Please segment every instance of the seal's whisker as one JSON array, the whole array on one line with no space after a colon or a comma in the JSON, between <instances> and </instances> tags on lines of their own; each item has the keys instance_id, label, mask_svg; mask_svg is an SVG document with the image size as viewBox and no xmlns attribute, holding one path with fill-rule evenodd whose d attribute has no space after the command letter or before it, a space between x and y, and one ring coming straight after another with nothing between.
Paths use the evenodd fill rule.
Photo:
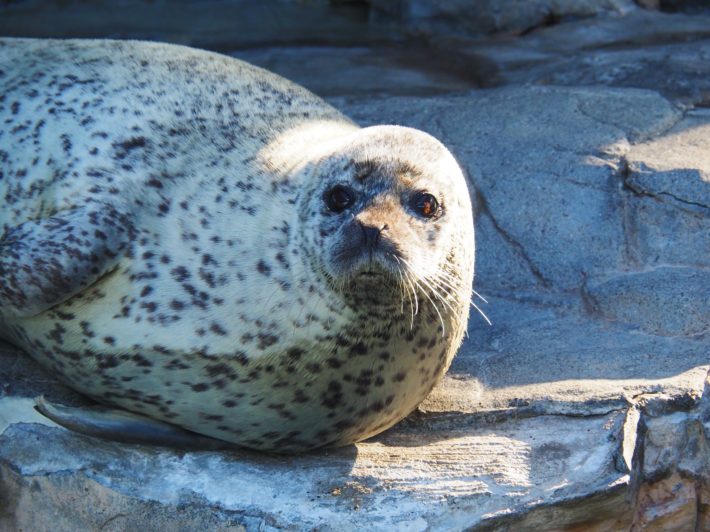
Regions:
<instances>
[{"instance_id":1,"label":"seal's whisker","mask_svg":"<svg viewBox=\"0 0 710 532\"><path fill-rule=\"evenodd\" d=\"M485 303L489 303L486 298L481 295L480 293L475 290L472 290L473 294L479 298Z\"/></svg>"},{"instance_id":2,"label":"seal's whisker","mask_svg":"<svg viewBox=\"0 0 710 532\"><path fill-rule=\"evenodd\" d=\"M473 306L476 310L488 324L489 326L493 326L491 321L482 309L476 305L472 300L471 302L471 306Z\"/></svg>"},{"instance_id":3,"label":"seal's whisker","mask_svg":"<svg viewBox=\"0 0 710 532\"><path fill-rule=\"evenodd\" d=\"M447 289L447 295L449 296L458 292L459 291L458 287L443 279L436 277L434 277L429 280L435 287L439 289L443 288Z\"/></svg>"},{"instance_id":4,"label":"seal's whisker","mask_svg":"<svg viewBox=\"0 0 710 532\"><path fill-rule=\"evenodd\" d=\"M488 317L482 309L471 299L469 302L471 306L475 308L476 310L490 326L492 323ZM478 294L477 294L483 301L487 303L487 301L482 297ZM455 289L454 287L450 287L450 288Z\"/></svg>"},{"instance_id":5,"label":"seal's whisker","mask_svg":"<svg viewBox=\"0 0 710 532\"><path fill-rule=\"evenodd\" d=\"M397 273L400 279L400 314L404 314L404 299L405 295L404 291L404 287L403 285L404 283L401 272L397 269Z\"/></svg>"},{"instance_id":6,"label":"seal's whisker","mask_svg":"<svg viewBox=\"0 0 710 532\"><path fill-rule=\"evenodd\" d=\"M451 294L445 290L441 290L441 286L433 286L431 282L425 278L421 277L420 280L442 303L446 309L455 314L455 310L451 303L442 297L441 292L448 296Z\"/></svg>"},{"instance_id":7,"label":"seal's whisker","mask_svg":"<svg viewBox=\"0 0 710 532\"><path fill-rule=\"evenodd\" d=\"M425 290L422 290L425 296L430 301L440 320L442 328L442 336L446 335L445 334L445 326L443 318L441 313L438 308L436 304Z\"/></svg>"},{"instance_id":8,"label":"seal's whisker","mask_svg":"<svg viewBox=\"0 0 710 532\"><path fill-rule=\"evenodd\" d=\"M402 270L401 263L396 255L392 254L391 255L397 262L397 272L399 276L400 280L401 296L401 306L400 313L404 315L404 300L405 294L409 298L410 306L410 312L413 308L413 305L410 293L407 285L404 278ZM413 328L413 311L412 316L410 328Z\"/></svg>"},{"instance_id":9,"label":"seal's whisker","mask_svg":"<svg viewBox=\"0 0 710 532\"><path fill-rule=\"evenodd\" d=\"M422 275L418 275L419 280L446 305L449 310L453 310L448 300L451 295L456 292L456 289L437 277L428 278Z\"/></svg>"},{"instance_id":10,"label":"seal's whisker","mask_svg":"<svg viewBox=\"0 0 710 532\"><path fill-rule=\"evenodd\" d=\"M414 329L413 328L414 320L415 315L417 315L419 310L419 305L417 296L416 291L413 284L409 274L405 269L404 273L407 284L408 294L412 293L411 294L410 299L410 309L411 313L410 330ZM415 304L411 304L413 298Z\"/></svg>"},{"instance_id":11,"label":"seal's whisker","mask_svg":"<svg viewBox=\"0 0 710 532\"><path fill-rule=\"evenodd\" d=\"M436 291L432 289L431 285L428 285L427 281L417 273L406 259L402 258L402 261L408 266L410 271L414 277L414 283L431 303L440 320L442 328L442 335L446 334L445 333L445 326L444 322L443 317L436 304L428 294L429 290L423 289L427 287L435 293ZM424 288L420 282L424 283L425 287Z\"/></svg>"},{"instance_id":12,"label":"seal's whisker","mask_svg":"<svg viewBox=\"0 0 710 532\"><path fill-rule=\"evenodd\" d=\"M459 276L454 273L442 269L437 271L436 275L429 280L439 289L443 287L449 288L452 292L447 293L448 298L458 292L461 280ZM491 321L484 311L478 306L472 298L469 303L481 316L488 325L492 325ZM473 294L487 304L488 302L481 294L474 290L471 290ZM438 291L433 292L438 295ZM412 267L408 262L408 266Z\"/></svg>"}]
</instances>

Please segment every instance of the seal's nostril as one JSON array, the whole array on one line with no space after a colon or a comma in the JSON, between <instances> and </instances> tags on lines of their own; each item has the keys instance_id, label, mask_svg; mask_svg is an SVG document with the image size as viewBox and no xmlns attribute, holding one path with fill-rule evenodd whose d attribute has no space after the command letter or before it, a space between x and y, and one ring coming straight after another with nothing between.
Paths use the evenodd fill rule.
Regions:
<instances>
[{"instance_id":1,"label":"seal's nostril","mask_svg":"<svg viewBox=\"0 0 710 532\"><path fill-rule=\"evenodd\" d=\"M368 225L363 224L362 222L358 222L363 232L365 243L366 245L371 247L377 245L382 230L374 226Z\"/></svg>"}]
</instances>

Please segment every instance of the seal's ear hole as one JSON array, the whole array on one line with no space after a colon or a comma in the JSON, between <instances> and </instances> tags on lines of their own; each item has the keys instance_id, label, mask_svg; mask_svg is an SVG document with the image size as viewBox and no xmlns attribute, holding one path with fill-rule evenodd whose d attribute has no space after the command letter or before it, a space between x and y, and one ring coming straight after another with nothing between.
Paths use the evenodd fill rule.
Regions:
<instances>
[{"instance_id":1,"label":"seal's ear hole","mask_svg":"<svg viewBox=\"0 0 710 532\"><path fill-rule=\"evenodd\" d=\"M348 187L341 185L337 185L325 191L324 200L327 206L332 212L339 213L351 206L354 202L355 198L355 194L353 190Z\"/></svg>"}]
</instances>

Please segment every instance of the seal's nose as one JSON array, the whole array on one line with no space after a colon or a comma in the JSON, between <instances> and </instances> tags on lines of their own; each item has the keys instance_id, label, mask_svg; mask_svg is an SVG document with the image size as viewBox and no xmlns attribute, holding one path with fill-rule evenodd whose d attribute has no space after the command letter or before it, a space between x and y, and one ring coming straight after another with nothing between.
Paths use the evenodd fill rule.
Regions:
<instances>
[{"instance_id":1,"label":"seal's nose","mask_svg":"<svg viewBox=\"0 0 710 532\"><path fill-rule=\"evenodd\" d=\"M358 222L363 233L364 241L365 246L371 249L377 246L379 242L382 232L388 229L387 224L377 225L366 224L359 220Z\"/></svg>"}]
</instances>

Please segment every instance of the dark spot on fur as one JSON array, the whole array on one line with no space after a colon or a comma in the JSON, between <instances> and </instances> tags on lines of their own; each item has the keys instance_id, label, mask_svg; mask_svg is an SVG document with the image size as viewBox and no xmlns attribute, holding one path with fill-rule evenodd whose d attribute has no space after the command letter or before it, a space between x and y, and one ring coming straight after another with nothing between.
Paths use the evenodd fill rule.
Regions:
<instances>
[{"instance_id":1,"label":"dark spot on fur","mask_svg":"<svg viewBox=\"0 0 710 532\"><path fill-rule=\"evenodd\" d=\"M267 334L258 334L259 342L258 346L260 349L264 349L278 342L278 337L273 335Z\"/></svg>"},{"instance_id":2,"label":"dark spot on fur","mask_svg":"<svg viewBox=\"0 0 710 532\"><path fill-rule=\"evenodd\" d=\"M146 145L146 139L143 137L135 137L126 140L117 144L119 147L127 152L136 148L145 147Z\"/></svg>"},{"instance_id":3,"label":"dark spot on fur","mask_svg":"<svg viewBox=\"0 0 710 532\"><path fill-rule=\"evenodd\" d=\"M325 360L326 364L331 368L336 369L341 367L342 366L342 362L336 358L329 358Z\"/></svg>"},{"instance_id":4,"label":"dark spot on fur","mask_svg":"<svg viewBox=\"0 0 710 532\"><path fill-rule=\"evenodd\" d=\"M301 358L301 356L305 354L305 352L303 349L294 347L295 348L291 348L287 351L287 355L290 359L294 360L297 360Z\"/></svg>"},{"instance_id":5,"label":"dark spot on fur","mask_svg":"<svg viewBox=\"0 0 710 532\"><path fill-rule=\"evenodd\" d=\"M368 353L368 349L367 348L363 342L359 342L351 346L350 351L349 349L350 356L362 356L367 354Z\"/></svg>"},{"instance_id":6,"label":"dark spot on fur","mask_svg":"<svg viewBox=\"0 0 710 532\"><path fill-rule=\"evenodd\" d=\"M337 408L342 402L343 395L342 394L342 388L339 382L335 381L330 381L327 390L323 394L321 400L321 404L327 408L333 410Z\"/></svg>"},{"instance_id":7,"label":"dark spot on fur","mask_svg":"<svg viewBox=\"0 0 710 532\"><path fill-rule=\"evenodd\" d=\"M226 330L219 324L215 322L213 322L210 327L210 330L214 333L221 336L226 336L227 334Z\"/></svg>"},{"instance_id":8,"label":"dark spot on fur","mask_svg":"<svg viewBox=\"0 0 710 532\"><path fill-rule=\"evenodd\" d=\"M268 276L271 272L271 268L264 260L260 260L257 264L257 271L262 274Z\"/></svg>"},{"instance_id":9,"label":"dark spot on fur","mask_svg":"<svg viewBox=\"0 0 710 532\"><path fill-rule=\"evenodd\" d=\"M314 362L310 362L305 365L305 367L309 372L313 373L317 373L321 372L321 368L322 369L320 364Z\"/></svg>"}]
</instances>

